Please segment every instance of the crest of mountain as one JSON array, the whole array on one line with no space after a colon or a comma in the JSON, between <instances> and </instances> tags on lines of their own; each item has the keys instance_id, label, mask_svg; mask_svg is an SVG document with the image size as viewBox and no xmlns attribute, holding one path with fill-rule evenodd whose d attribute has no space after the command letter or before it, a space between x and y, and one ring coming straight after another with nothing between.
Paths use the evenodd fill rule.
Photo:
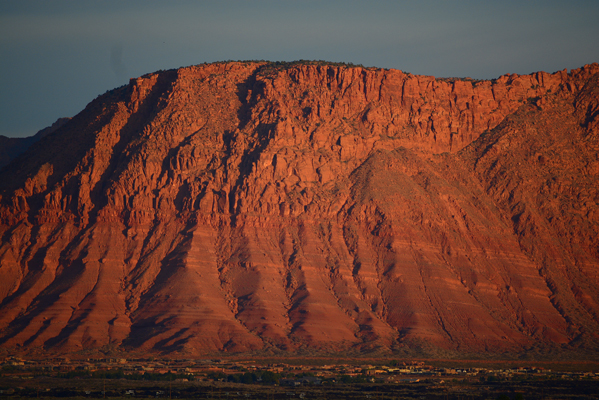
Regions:
<instances>
[{"instance_id":1,"label":"crest of mountain","mask_svg":"<svg viewBox=\"0 0 599 400\"><path fill-rule=\"evenodd\" d=\"M2 170L0 177L0 348L17 352L78 352L105 350L197 355L231 352L262 354L415 354L452 356L539 353L593 355L599 347L599 64L570 71L503 76L495 80L439 79L390 70L321 63L228 62L195 66L145 75L94 99L80 114L37 142Z\"/></svg>"}]
</instances>

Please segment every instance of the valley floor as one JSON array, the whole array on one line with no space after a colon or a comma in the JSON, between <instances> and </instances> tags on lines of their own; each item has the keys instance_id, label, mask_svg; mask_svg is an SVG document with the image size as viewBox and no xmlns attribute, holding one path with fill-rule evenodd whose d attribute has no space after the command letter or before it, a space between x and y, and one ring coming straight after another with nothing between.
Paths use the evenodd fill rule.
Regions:
<instances>
[{"instance_id":1,"label":"valley floor","mask_svg":"<svg viewBox=\"0 0 599 400\"><path fill-rule=\"evenodd\" d=\"M514 362L446 361L407 361L345 360L341 363L330 360L312 359L302 364L299 360L251 360L153 360L97 359L77 360L61 359L38 361L26 361L12 356L3 362L0 378L0 399L39 398L110 398L249 399L596 399L599 392L599 363L538 363L534 366L517 366Z\"/></svg>"},{"instance_id":2,"label":"valley floor","mask_svg":"<svg viewBox=\"0 0 599 400\"><path fill-rule=\"evenodd\" d=\"M367 399L541 399L596 399L599 391L599 380L575 381L560 379L493 382L477 382L430 380L413 383L395 383L342 384L299 387L292 388L279 386L249 385L220 382L131 382L120 380L69 380L54 378L46 378L27 381L10 377L0 378L1 398L6 399L33 398L123 398L132 399L136 398L221 399Z\"/></svg>"}]
</instances>

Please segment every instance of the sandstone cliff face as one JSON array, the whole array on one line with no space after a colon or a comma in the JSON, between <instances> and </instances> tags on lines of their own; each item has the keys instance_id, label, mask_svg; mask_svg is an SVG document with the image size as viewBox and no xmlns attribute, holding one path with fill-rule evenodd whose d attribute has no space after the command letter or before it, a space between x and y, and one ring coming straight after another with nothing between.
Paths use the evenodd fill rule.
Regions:
<instances>
[{"instance_id":1,"label":"sandstone cliff face","mask_svg":"<svg viewBox=\"0 0 599 400\"><path fill-rule=\"evenodd\" d=\"M521 352L533 348L599 349L599 194L599 66L595 64L569 72L506 75L494 81L444 80L387 70L308 64L220 63L149 74L97 98L81 113L8 166L0 177L0 275L0 344L3 348L60 351L109 348L200 354L222 351L285 351L298 353L349 351L405 352L422 347L459 352Z\"/></svg>"}]
</instances>

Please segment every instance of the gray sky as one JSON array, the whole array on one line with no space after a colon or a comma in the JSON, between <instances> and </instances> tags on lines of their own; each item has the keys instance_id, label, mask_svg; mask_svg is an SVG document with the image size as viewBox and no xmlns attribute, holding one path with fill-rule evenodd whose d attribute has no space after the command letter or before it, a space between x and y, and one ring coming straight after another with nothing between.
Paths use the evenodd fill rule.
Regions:
<instances>
[{"instance_id":1,"label":"gray sky","mask_svg":"<svg viewBox=\"0 0 599 400\"><path fill-rule=\"evenodd\" d=\"M275 61L290 61L302 59L350 62L363 65L398 69L412 73L442 77L466 77L489 79L508 73L553 72L599 61L599 1L468 0L357 1L345 0L317 1L253 0L240 1L68 0L0 0L0 136L29 136L54 122L57 118L74 116L97 96L138 76L161 69L168 69L214 61L263 59Z\"/></svg>"}]
</instances>

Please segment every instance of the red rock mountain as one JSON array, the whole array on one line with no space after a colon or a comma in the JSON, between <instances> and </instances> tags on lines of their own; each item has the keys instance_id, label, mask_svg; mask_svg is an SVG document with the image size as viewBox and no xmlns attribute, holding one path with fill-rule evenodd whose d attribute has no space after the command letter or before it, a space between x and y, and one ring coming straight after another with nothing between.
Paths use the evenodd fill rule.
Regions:
<instances>
[{"instance_id":1,"label":"red rock mountain","mask_svg":"<svg viewBox=\"0 0 599 400\"><path fill-rule=\"evenodd\" d=\"M95 348L197 355L219 352L240 352L309 354L370 352L404 354L519 354L532 351L568 351L597 355L599 342L599 64L570 71L503 76L496 80L442 79L387 70L320 63L274 63L240 62L203 65L148 74L96 98L80 113L7 166L0 176L0 348L9 351L73 352Z\"/></svg>"}]
</instances>

